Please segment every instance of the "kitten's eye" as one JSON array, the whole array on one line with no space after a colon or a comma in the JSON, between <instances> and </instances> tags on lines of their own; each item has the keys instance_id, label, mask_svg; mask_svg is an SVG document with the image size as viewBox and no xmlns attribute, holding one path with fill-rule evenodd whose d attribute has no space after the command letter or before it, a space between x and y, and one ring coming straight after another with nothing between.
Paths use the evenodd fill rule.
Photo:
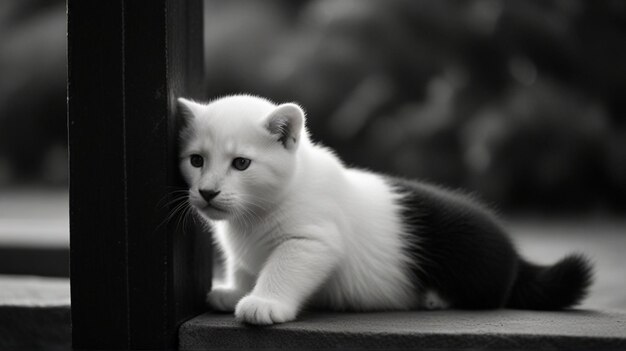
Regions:
<instances>
[{"instance_id":1,"label":"kitten's eye","mask_svg":"<svg viewBox=\"0 0 626 351\"><path fill-rule=\"evenodd\" d=\"M190 162L193 167L199 168L203 166L204 162L203 157L197 154L194 154L190 156Z\"/></svg>"},{"instance_id":2,"label":"kitten's eye","mask_svg":"<svg viewBox=\"0 0 626 351\"><path fill-rule=\"evenodd\" d=\"M249 159L238 157L233 160L232 165L234 168L240 171L242 171L248 168L251 162L251 160Z\"/></svg>"}]
</instances>

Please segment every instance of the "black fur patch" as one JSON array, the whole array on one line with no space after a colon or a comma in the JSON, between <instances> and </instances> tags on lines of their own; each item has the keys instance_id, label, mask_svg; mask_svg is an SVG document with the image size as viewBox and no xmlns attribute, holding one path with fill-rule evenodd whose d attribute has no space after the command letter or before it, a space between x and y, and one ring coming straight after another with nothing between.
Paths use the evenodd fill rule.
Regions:
<instances>
[{"instance_id":1,"label":"black fur patch","mask_svg":"<svg viewBox=\"0 0 626 351\"><path fill-rule=\"evenodd\" d=\"M589 266L582 260L574 259L549 267L534 266L520 259L512 243L491 212L467 196L431 185L397 178L388 178L388 182L403 196L403 219L411 235L411 242L407 247L417 264L412 268L416 288L423 292L432 290L436 292L454 308L469 309L486 309L506 306L529 309L558 309L568 307L578 302L584 293L590 279ZM544 293L550 296L538 299Z\"/></svg>"}]
</instances>

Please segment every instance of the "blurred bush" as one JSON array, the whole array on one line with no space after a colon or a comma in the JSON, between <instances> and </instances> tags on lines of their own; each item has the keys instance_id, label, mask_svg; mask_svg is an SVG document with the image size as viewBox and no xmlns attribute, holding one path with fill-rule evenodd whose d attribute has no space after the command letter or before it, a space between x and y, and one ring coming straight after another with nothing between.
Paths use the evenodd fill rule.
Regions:
<instances>
[{"instance_id":1,"label":"blurred bush","mask_svg":"<svg viewBox=\"0 0 626 351\"><path fill-rule=\"evenodd\" d=\"M626 1L531 0L523 1L476 0L472 1L434 0L320 0L300 1L209 0L206 4L207 97L247 91L281 101L298 101L306 107L314 137L337 150L349 164L431 181L451 187L465 187L505 209L540 211L544 213L578 210L626 210L626 44Z\"/></svg>"},{"instance_id":2,"label":"blurred bush","mask_svg":"<svg viewBox=\"0 0 626 351\"><path fill-rule=\"evenodd\" d=\"M315 138L336 149L349 164L468 189L507 210L560 211L626 211L626 2L622 0L532 0L520 1L486 0L461 1L449 0L205 0L206 98L244 92L270 97L277 101L297 101L307 109L309 126ZM0 1L0 184L11 179L45 178L49 182L65 178L65 26L64 7L62 1L26 0Z\"/></svg>"},{"instance_id":3,"label":"blurred bush","mask_svg":"<svg viewBox=\"0 0 626 351\"><path fill-rule=\"evenodd\" d=\"M1 0L0 5L0 185L7 184L38 182L42 181L48 184L67 184L66 131L66 26L64 1L36 0Z\"/></svg>"}]
</instances>

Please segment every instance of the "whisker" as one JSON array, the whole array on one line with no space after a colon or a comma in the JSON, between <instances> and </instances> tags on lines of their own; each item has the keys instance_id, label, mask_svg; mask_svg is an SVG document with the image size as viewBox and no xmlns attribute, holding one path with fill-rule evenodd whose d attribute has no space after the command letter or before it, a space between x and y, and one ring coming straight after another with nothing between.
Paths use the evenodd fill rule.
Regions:
<instances>
[{"instance_id":1,"label":"whisker","mask_svg":"<svg viewBox=\"0 0 626 351\"><path fill-rule=\"evenodd\" d=\"M189 190L177 189L179 190L175 190L169 191L165 194L163 196L157 203L157 207L161 206L164 207L168 206L172 203L171 202L184 197L189 194ZM165 205L161 205L166 201L168 202L164 204ZM171 199L172 196L175 196L174 199ZM177 196L174 195L179 195Z\"/></svg>"},{"instance_id":2,"label":"whisker","mask_svg":"<svg viewBox=\"0 0 626 351\"><path fill-rule=\"evenodd\" d=\"M182 198L180 198L179 201L182 201L173 206L166 218L162 219L164 220L156 227L158 228L165 224L170 222L176 215L181 213L182 210L184 210L186 206L189 206L189 201Z\"/></svg>"}]
</instances>

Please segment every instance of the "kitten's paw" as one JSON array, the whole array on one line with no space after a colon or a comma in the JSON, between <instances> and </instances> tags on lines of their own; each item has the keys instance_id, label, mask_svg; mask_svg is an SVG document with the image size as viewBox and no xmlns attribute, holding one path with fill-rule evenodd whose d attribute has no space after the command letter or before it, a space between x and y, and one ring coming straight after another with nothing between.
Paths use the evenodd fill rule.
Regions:
<instances>
[{"instance_id":1,"label":"kitten's paw","mask_svg":"<svg viewBox=\"0 0 626 351\"><path fill-rule=\"evenodd\" d=\"M217 287L210 291L207 295L207 302L210 307L214 310L225 312L233 312L237 304L246 293L238 289Z\"/></svg>"},{"instance_id":2,"label":"kitten's paw","mask_svg":"<svg viewBox=\"0 0 626 351\"><path fill-rule=\"evenodd\" d=\"M276 300L249 295L243 298L236 306L235 315L238 320L242 322L259 325L268 325L287 322L295 319L296 315L296 308Z\"/></svg>"}]
</instances>

